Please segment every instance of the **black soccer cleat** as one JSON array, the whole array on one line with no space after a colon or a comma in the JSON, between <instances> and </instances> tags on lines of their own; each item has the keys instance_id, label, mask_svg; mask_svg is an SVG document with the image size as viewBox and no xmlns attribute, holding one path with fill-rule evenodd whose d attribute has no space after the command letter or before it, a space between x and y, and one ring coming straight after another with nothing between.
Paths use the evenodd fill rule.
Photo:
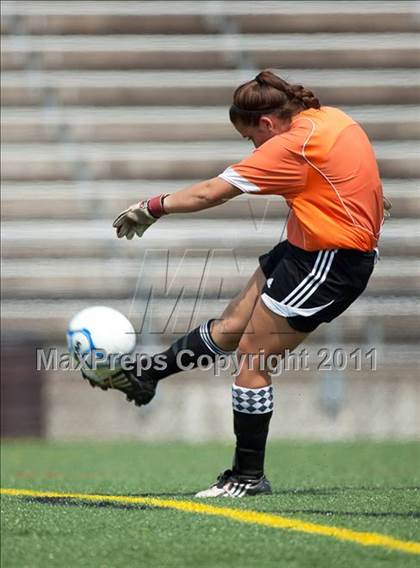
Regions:
<instances>
[{"instance_id":1,"label":"black soccer cleat","mask_svg":"<svg viewBox=\"0 0 420 568\"><path fill-rule=\"evenodd\" d=\"M217 481L207 489L197 493L194 497L203 498L221 497L240 498L246 496L267 495L272 493L271 484L264 475L258 478L253 478L232 473L232 470L226 470L218 476Z\"/></svg>"},{"instance_id":2,"label":"black soccer cleat","mask_svg":"<svg viewBox=\"0 0 420 568\"><path fill-rule=\"evenodd\" d=\"M158 381L147 375L147 372L143 370L141 376L137 376L133 370L118 370L115 374L99 383L97 383L85 375L82 370L82 375L84 379L88 380L92 387L98 387L103 390L114 389L119 390L125 394L128 401L134 402L136 406L142 406L147 404L152 400L155 395Z\"/></svg>"}]
</instances>

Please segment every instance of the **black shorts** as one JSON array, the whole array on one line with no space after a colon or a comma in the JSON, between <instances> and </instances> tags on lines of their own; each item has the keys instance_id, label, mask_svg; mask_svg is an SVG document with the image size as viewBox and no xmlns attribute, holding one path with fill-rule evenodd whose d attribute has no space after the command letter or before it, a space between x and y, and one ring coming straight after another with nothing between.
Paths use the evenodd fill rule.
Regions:
<instances>
[{"instance_id":1,"label":"black shorts","mask_svg":"<svg viewBox=\"0 0 420 568\"><path fill-rule=\"evenodd\" d=\"M354 250L339 249L308 252L293 245L286 240L278 244L268 253L260 256L259 261L267 280L261 295L262 301L273 312L286 318L291 327L299 331L306 332L313 331L319 324L331 321L347 309L365 289L374 267L376 252L365 252Z\"/></svg>"}]
</instances>

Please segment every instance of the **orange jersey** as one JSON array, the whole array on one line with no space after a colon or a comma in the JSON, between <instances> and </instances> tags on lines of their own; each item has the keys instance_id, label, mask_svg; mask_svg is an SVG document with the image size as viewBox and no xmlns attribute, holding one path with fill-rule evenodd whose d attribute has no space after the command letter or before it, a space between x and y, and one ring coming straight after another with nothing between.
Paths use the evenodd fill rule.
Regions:
<instances>
[{"instance_id":1,"label":"orange jersey","mask_svg":"<svg viewBox=\"0 0 420 568\"><path fill-rule=\"evenodd\" d=\"M293 120L289 130L268 140L242 161L226 169L220 176L232 185L245 192L267 195L280 195L285 198L292 212L287 225L288 240L294 245L308 251L337 248L370 251L376 248L383 219L383 204L382 187L374 152L365 132L355 121L338 109L330 107L322 107L318 109L308 109L298 114Z\"/></svg>"}]
</instances>

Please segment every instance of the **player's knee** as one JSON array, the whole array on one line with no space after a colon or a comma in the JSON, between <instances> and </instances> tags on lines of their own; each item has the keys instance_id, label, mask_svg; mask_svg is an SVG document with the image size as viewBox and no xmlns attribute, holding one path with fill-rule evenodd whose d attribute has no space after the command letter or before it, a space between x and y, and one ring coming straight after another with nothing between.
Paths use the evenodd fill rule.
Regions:
<instances>
[{"instance_id":1,"label":"player's knee","mask_svg":"<svg viewBox=\"0 0 420 568\"><path fill-rule=\"evenodd\" d=\"M222 320L221 321L221 332L227 335L239 335L239 338L243 334L246 323L242 321L240 317L234 315Z\"/></svg>"},{"instance_id":2,"label":"player's knee","mask_svg":"<svg viewBox=\"0 0 420 568\"><path fill-rule=\"evenodd\" d=\"M261 345L259 348L256 342L255 334L251 333L243 333L239 340L238 347L239 352L246 354L258 353L258 352L262 347Z\"/></svg>"},{"instance_id":3,"label":"player's knee","mask_svg":"<svg viewBox=\"0 0 420 568\"><path fill-rule=\"evenodd\" d=\"M250 332L242 335L239 341L238 348L239 352L245 354L253 354L259 357L266 357L271 354L276 355L279 357L283 357L287 347L280 341L274 341L272 336L266 336Z\"/></svg>"},{"instance_id":4,"label":"player's knee","mask_svg":"<svg viewBox=\"0 0 420 568\"><path fill-rule=\"evenodd\" d=\"M214 338L216 336L223 341L224 349L233 351L237 348L244 329L244 323L234 315L231 315L215 321L212 328L212 334Z\"/></svg>"}]
</instances>

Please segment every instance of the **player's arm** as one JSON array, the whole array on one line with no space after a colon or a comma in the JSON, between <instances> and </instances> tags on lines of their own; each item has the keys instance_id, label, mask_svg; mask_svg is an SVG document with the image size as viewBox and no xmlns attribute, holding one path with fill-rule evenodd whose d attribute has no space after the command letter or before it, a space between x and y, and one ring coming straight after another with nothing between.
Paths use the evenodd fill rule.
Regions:
<instances>
[{"instance_id":1,"label":"player's arm","mask_svg":"<svg viewBox=\"0 0 420 568\"><path fill-rule=\"evenodd\" d=\"M165 197L164 202L165 213L171 214L174 213L181 213L194 212L220 205L229 200L241 194L242 192L220 177L216 177L209 180L198 183L169 195Z\"/></svg>"},{"instance_id":2,"label":"player's arm","mask_svg":"<svg viewBox=\"0 0 420 568\"><path fill-rule=\"evenodd\" d=\"M131 239L137 234L140 238L147 228L163 215L167 214L195 212L219 205L241 193L241 191L220 177L216 177L209 180L198 183L174 193L156 196L148 200L137 203L120 213L114 221L113 225L117 232L117 237Z\"/></svg>"}]
</instances>

